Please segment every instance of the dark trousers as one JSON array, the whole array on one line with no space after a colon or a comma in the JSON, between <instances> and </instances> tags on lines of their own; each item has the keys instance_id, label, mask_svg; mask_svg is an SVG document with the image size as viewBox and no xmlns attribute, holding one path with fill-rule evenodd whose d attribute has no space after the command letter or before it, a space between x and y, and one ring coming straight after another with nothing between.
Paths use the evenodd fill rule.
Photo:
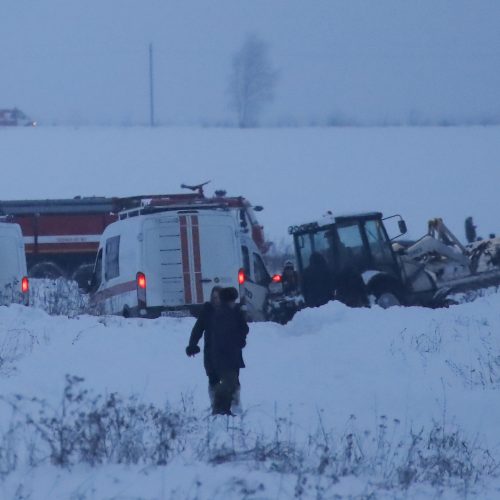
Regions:
<instances>
[{"instance_id":1,"label":"dark trousers","mask_svg":"<svg viewBox=\"0 0 500 500\"><path fill-rule=\"evenodd\" d=\"M216 407L216 394L218 387L222 380L222 374L217 373L214 369L206 364L206 372L208 379L208 389L209 397L212 409L215 413L218 408ZM236 375L237 379L235 388L231 388L231 402L229 405L229 409L231 407L231 403L234 404L238 407L240 406L240 392L239 369L236 369ZM224 402L225 408L227 411L227 402ZM224 383L222 387L225 387ZM219 405L219 400L217 402Z\"/></svg>"},{"instance_id":2,"label":"dark trousers","mask_svg":"<svg viewBox=\"0 0 500 500\"><path fill-rule=\"evenodd\" d=\"M239 388L239 372L238 368L233 370L225 370L219 373L219 380L214 389L214 397L213 412L216 414L229 414L231 411L231 406L236 392Z\"/></svg>"},{"instance_id":3,"label":"dark trousers","mask_svg":"<svg viewBox=\"0 0 500 500\"><path fill-rule=\"evenodd\" d=\"M210 371L212 372L207 372L208 382L209 386L209 390L213 390L214 392L216 385L220 382L221 378L215 371ZM238 376L238 380L237 384L238 388L240 387L239 376L239 369L237 370Z\"/></svg>"}]
</instances>

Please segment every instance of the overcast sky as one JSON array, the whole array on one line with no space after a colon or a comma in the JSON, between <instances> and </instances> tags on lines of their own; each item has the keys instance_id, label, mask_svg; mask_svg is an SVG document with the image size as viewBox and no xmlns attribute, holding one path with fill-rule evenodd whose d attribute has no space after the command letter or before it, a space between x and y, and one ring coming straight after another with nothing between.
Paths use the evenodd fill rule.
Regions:
<instances>
[{"instance_id":1,"label":"overcast sky","mask_svg":"<svg viewBox=\"0 0 500 500\"><path fill-rule=\"evenodd\" d=\"M324 122L329 119L374 123L428 119L442 121L500 120L500 0L337 1L308 0L219 0L215 1L119 0L1 0L0 5L0 108L17 106L42 123L136 124L148 121L148 42L154 43L156 74L156 108L159 121L166 124L225 123L233 118L227 107L226 89L232 55L250 32L269 42L271 58L280 75L275 99L262 118L263 124Z\"/></svg>"}]
</instances>

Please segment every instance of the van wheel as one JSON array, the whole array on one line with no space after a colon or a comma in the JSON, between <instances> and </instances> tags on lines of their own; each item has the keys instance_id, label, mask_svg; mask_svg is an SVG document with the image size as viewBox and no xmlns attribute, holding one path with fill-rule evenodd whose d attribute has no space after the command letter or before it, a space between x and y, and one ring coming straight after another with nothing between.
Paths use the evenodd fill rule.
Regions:
<instances>
[{"instance_id":1,"label":"van wheel","mask_svg":"<svg viewBox=\"0 0 500 500\"><path fill-rule=\"evenodd\" d=\"M129 318L131 317L130 308L128 306L124 306L122 313L123 317L125 318Z\"/></svg>"},{"instance_id":2,"label":"van wheel","mask_svg":"<svg viewBox=\"0 0 500 500\"><path fill-rule=\"evenodd\" d=\"M93 264L82 264L72 274L71 278L78 283L79 288L84 290L88 289L89 285L89 281L91 280L93 271Z\"/></svg>"},{"instance_id":3,"label":"van wheel","mask_svg":"<svg viewBox=\"0 0 500 500\"><path fill-rule=\"evenodd\" d=\"M53 279L57 279L65 276L64 271L56 264L52 262L48 261L49 262L40 262L31 267L30 272L30 277L34 278Z\"/></svg>"},{"instance_id":4,"label":"van wheel","mask_svg":"<svg viewBox=\"0 0 500 500\"><path fill-rule=\"evenodd\" d=\"M385 291L377 294L376 299L376 304L385 309L396 306L401 306L401 302L397 296L397 295L390 291Z\"/></svg>"}]
</instances>

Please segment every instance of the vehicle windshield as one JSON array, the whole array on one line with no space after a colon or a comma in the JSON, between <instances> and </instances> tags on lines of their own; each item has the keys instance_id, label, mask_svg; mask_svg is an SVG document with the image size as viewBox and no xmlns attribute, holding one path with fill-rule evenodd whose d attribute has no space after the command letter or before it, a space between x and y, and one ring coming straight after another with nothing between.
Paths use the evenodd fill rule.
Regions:
<instances>
[{"instance_id":1,"label":"vehicle windshield","mask_svg":"<svg viewBox=\"0 0 500 500\"><path fill-rule=\"evenodd\" d=\"M333 246L334 248L333 239L334 232L329 227L316 232L303 234L299 235L297 239L297 248L303 269L309 265L312 253L317 253L322 256L331 270L335 268Z\"/></svg>"},{"instance_id":2,"label":"vehicle windshield","mask_svg":"<svg viewBox=\"0 0 500 500\"><path fill-rule=\"evenodd\" d=\"M392 267L394 263L392 253L390 247L390 243L387 239L386 234L380 220L369 220L364 223L366 235L373 261L378 268L383 269L388 266Z\"/></svg>"},{"instance_id":3,"label":"vehicle windshield","mask_svg":"<svg viewBox=\"0 0 500 500\"><path fill-rule=\"evenodd\" d=\"M312 253L319 253L327 263L329 269L335 273L354 268L361 272L371 268L391 271L395 264L388 240L381 221L377 219L343 221L335 225L320 229L313 232L297 235L297 250L303 270L308 266Z\"/></svg>"},{"instance_id":4,"label":"vehicle windshield","mask_svg":"<svg viewBox=\"0 0 500 500\"><path fill-rule=\"evenodd\" d=\"M338 264L337 266L339 270L352 267L362 270L366 265L366 255L364 247L363 240L358 222L357 221L353 223L338 225L337 229L338 239L338 247L337 254Z\"/></svg>"}]
</instances>

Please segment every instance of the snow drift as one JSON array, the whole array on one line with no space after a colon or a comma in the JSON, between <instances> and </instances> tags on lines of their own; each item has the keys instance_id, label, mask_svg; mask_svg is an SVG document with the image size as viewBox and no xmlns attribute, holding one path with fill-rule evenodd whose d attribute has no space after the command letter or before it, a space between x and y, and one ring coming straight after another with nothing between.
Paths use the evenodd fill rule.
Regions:
<instances>
[{"instance_id":1,"label":"snow drift","mask_svg":"<svg viewBox=\"0 0 500 500\"><path fill-rule=\"evenodd\" d=\"M498 430L500 373L500 295L492 295L442 311L412 308L352 310L338 303L300 312L286 327L268 323L253 324L244 354L247 368L241 372L243 415L229 421L209 417L206 379L200 356L190 360L183 352L194 320L167 318L149 320L80 316L71 319L21 307L0 308L0 395L0 418L4 451L0 458L5 498L14 498L21 493L27 498L64 498L78 494L80 498L101 498L126 492L134 498L328 498L335 494L396 496L405 491L413 497L443 491L452 498L459 494L488 498L500 485L496 476L500 439ZM128 437L111 417L110 408L122 415L133 438ZM98 414L104 433L96 433L95 419ZM60 442L71 444L68 453L62 456ZM49 482L45 476L55 467L60 471ZM130 412L141 417L130 420Z\"/></svg>"}]
</instances>

